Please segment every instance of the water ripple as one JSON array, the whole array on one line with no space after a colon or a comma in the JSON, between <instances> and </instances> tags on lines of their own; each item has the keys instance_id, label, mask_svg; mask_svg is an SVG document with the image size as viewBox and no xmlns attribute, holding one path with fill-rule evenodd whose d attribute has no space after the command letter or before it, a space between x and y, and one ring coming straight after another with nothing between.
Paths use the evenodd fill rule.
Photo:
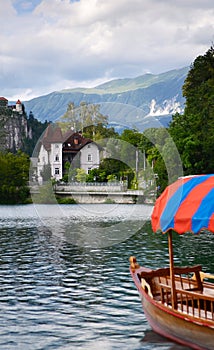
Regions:
<instances>
[{"instance_id":1,"label":"water ripple","mask_svg":"<svg viewBox=\"0 0 214 350\"><path fill-rule=\"evenodd\" d=\"M149 226L137 232L128 239L113 246L100 249L95 247L88 249L74 245L65 235L57 236L41 225L30 207L29 213L27 207L21 207L21 213L15 206L14 214L16 218L12 217L11 207L8 207L8 217L4 207L2 211L0 235L0 305L1 309L0 318L0 348L6 350L88 349L122 349L126 350L151 349L175 349L176 345L163 339L157 340L152 333L153 342L148 336L150 329L143 313L138 293L130 277L128 260L130 255L136 254L142 264L152 267L164 266L168 263L166 237L156 237L148 232ZM199 248L206 249L201 237L195 245L189 242L186 247L185 241L181 237L180 244L175 252L175 256L178 262L186 262L191 251L191 259L193 263L198 263L199 256L195 254ZM203 263L207 269L214 269L214 259L211 254L214 247L214 238L209 236L209 248L203 256ZM75 217L79 216L75 207ZM193 235L190 240L194 240Z\"/></svg>"}]
</instances>

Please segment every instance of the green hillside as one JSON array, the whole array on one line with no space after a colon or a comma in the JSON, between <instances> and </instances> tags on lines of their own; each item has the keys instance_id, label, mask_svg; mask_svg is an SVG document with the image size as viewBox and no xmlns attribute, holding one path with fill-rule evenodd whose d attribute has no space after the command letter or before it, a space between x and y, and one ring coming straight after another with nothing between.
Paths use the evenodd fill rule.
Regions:
<instances>
[{"instance_id":1,"label":"green hillside","mask_svg":"<svg viewBox=\"0 0 214 350\"><path fill-rule=\"evenodd\" d=\"M116 79L97 86L93 88L85 88L67 89L60 91L53 92L49 94L24 102L27 113L32 111L35 117L42 121L47 120L56 121L65 113L68 103L73 102L77 107L83 101L95 104L100 104L102 113L109 116L109 121L116 123L125 124L130 127L136 126L140 129L144 128L144 124L148 125L148 116L153 124L155 118L161 118L162 122L166 118L169 120L170 115L176 111L175 109L179 104L182 110L184 104L184 100L182 96L182 87L189 68L185 68L173 70L157 75L147 74L134 78ZM155 110L151 110L151 104L154 99L155 103Z\"/></svg>"}]
</instances>

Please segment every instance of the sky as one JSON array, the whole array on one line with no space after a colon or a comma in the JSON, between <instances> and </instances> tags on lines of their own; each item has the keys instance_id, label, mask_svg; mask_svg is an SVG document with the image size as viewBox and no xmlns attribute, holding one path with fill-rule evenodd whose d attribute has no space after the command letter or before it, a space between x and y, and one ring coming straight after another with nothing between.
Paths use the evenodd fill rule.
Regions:
<instances>
[{"instance_id":1,"label":"sky","mask_svg":"<svg viewBox=\"0 0 214 350\"><path fill-rule=\"evenodd\" d=\"M117 78L135 77L147 73L157 74L191 65L196 57L204 54L214 42L214 11L213 0L46 0L0 0L0 95L10 100L20 99L24 101L62 89L82 87L93 87L104 82Z\"/></svg>"}]
</instances>

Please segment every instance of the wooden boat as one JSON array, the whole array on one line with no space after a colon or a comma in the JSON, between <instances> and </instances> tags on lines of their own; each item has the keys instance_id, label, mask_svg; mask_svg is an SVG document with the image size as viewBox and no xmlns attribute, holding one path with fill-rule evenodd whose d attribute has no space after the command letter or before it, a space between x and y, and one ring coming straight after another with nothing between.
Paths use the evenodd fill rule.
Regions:
<instances>
[{"instance_id":1,"label":"wooden boat","mask_svg":"<svg viewBox=\"0 0 214 350\"><path fill-rule=\"evenodd\" d=\"M198 233L205 228L214 233L214 175L199 175L179 179L173 184L167 187L160 197L156 201L151 218L152 226L154 232L161 231L168 234L169 256L169 267L153 270L147 267L141 267L134 256L130 257L130 272L141 298L143 309L147 319L150 325L155 332L176 342L195 349L214 349L214 283L210 282L214 277L212 274L203 272L200 265L184 267L174 266L172 235L172 229L179 234L187 232Z\"/></svg>"}]
</instances>

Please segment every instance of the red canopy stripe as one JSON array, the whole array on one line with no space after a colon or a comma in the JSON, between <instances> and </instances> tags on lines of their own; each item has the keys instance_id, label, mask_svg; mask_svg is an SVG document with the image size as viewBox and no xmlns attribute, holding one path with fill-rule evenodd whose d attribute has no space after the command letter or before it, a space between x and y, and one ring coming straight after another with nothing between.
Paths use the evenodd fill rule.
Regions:
<instances>
[{"instance_id":1,"label":"red canopy stripe","mask_svg":"<svg viewBox=\"0 0 214 350\"><path fill-rule=\"evenodd\" d=\"M201 183L191 190L191 191L186 198L181 204L175 216L174 217L174 230L179 233L183 233L188 231L192 231L192 217L199 207L203 198L208 194L213 187L213 178L208 178L207 180Z\"/></svg>"},{"instance_id":2,"label":"red canopy stripe","mask_svg":"<svg viewBox=\"0 0 214 350\"><path fill-rule=\"evenodd\" d=\"M214 214L211 215L213 216L211 216L209 221L208 230L214 233Z\"/></svg>"}]
</instances>

